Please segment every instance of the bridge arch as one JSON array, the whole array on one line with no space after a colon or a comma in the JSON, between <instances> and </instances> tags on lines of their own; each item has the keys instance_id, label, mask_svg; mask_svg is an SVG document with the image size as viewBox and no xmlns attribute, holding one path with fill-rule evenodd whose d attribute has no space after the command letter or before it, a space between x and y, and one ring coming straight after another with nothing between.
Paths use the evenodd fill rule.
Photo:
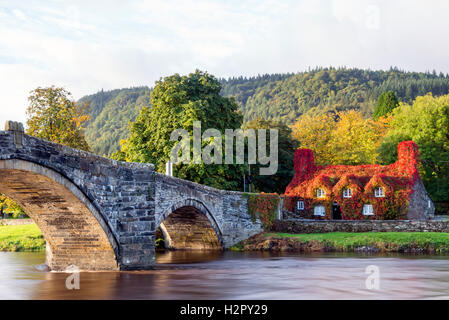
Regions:
<instances>
[{"instance_id":1,"label":"bridge arch","mask_svg":"<svg viewBox=\"0 0 449 320\"><path fill-rule=\"evenodd\" d=\"M41 165L34 162L17 159L0 160L0 192L8 196L21 206L25 211L36 223L41 230L47 242L47 263L52 270L62 271L71 265L75 265L81 270L118 270L118 244L106 221L93 204L75 184L53 169Z\"/></svg>"},{"instance_id":2,"label":"bridge arch","mask_svg":"<svg viewBox=\"0 0 449 320\"><path fill-rule=\"evenodd\" d=\"M222 249L223 245L223 241L222 230L211 212L204 203L197 199L189 198L178 202L165 211L157 220L156 229L160 227L165 239L166 247L174 249L214 250Z\"/></svg>"}]
</instances>

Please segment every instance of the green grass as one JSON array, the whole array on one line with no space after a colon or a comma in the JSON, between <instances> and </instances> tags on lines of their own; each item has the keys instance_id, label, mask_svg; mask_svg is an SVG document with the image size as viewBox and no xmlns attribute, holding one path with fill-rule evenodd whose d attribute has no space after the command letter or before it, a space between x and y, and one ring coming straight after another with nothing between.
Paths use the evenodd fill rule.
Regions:
<instances>
[{"instance_id":1,"label":"green grass","mask_svg":"<svg viewBox=\"0 0 449 320\"><path fill-rule=\"evenodd\" d=\"M306 234L272 233L268 233L264 234L265 237L282 238L288 238L296 240L302 243L318 242L332 248L350 250L354 248L365 246L372 246L389 251L395 251L400 248L412 248L431 249L436 252L449 251L449 233L431 232L376 232L356 233L334 232L332 233Z\"/></svg>"},{"instance_id":2,"label":"green grass","mask_svg":"<svg viewBox=\"0 0 449 320\"><path fill-rule=\"evenodd\" d=\"M39 228L34 224L27 224L29 225L5 226L0 226L0 251L41 251L45 250L45 241Z\"/></svg>"}]
</instances>

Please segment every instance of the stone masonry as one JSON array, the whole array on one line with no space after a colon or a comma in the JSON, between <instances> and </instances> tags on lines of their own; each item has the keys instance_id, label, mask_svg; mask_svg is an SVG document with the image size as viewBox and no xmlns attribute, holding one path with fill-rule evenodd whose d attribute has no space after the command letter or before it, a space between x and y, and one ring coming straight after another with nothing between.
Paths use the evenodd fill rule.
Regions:
<instances>
[{"instance_id":1,"label":"stone masonry","mask_svg":"<svg viewBox=\"0 0 449 320\"><path fill-rule=\"evenodd\" d=\"M449 232L449 221L429 220L356 220L324 220L320 221L314 220L276 220L270 231L288 233L317 233L340 232Z\"/></svg>"},{"instance_id":2,"label":"stone masonry","mask_svg":"<svg viewBox=\"0 0 449 320\"><path fill-rule=\"evenodd\" d=\"M204 249L226 248L263 230L260 221L253 222L248 212L247 201L241 192L219 190L155 172L153 164L126 163L116 161L23 134L23 127L19 123L8 121L6 127L7 131L0 131L0 192L15 200L38 225L47 241L47 262L52 270L64 270L72 264L83 270L114 270L147 269L153 267L155 262L155 231L160 226L170 247L177 248Z\"/></svg>"}]
</instances>

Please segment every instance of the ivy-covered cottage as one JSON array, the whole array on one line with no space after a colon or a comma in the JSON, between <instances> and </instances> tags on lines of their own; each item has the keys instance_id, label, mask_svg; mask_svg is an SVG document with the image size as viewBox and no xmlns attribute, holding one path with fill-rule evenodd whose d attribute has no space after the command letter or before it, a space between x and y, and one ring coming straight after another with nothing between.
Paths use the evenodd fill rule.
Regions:
<instances>
[{"instance_id":1,"label":"ivy-covered cottage","mask_svg":"<svg viewBox=\"0 0 449 320\"><path fill-rule=\"evenodd\" d=\"M295 175L286 189L284 199L286 208L305 218L344 220L377 219L389 220L398 219L432 219L434 214L434 205L427 193L418 173L418 146L412 141L405 141L398 144L398 160L390 165L367 165L351 166L341 165L319 166L315 165L313 152L308 149L298 149L295 153L294 163Z\"/></svg>"}]
</instances>

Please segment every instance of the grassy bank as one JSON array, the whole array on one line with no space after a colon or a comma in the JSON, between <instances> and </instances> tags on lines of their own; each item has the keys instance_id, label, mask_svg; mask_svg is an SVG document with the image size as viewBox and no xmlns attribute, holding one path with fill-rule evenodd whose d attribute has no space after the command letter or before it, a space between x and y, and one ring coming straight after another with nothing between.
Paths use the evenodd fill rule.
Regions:
<instances>
[{"instance_id":1,"label":"grassy bank","mask_svg":"<svg viewBox=\"0 0 449 320\"><path fill-rule=\"evenodd\" d=\"M0 226L0 251L41 251L45 250L45 241L39 228L34 224L28 224L30 225L6 226Z\"/></svg>"},{"instance_id":2,"label":"grassy bank","mask_svg":"<svg viewBox=\"0 0 449 320\"><path fill-rule=\"evenodd\" d=\"M298 251L302 252L321 251L334 251L347 252L356 251L379 252L398 252L421 253L445 253L449 252L449 233L427 232L379 232L353 233L336 232L332 233L306 234L270 233L266 233L260 234L242 242L233 247L232 250L249 251L259 250L268 251Z\"/></svg>"}]
</instances>

